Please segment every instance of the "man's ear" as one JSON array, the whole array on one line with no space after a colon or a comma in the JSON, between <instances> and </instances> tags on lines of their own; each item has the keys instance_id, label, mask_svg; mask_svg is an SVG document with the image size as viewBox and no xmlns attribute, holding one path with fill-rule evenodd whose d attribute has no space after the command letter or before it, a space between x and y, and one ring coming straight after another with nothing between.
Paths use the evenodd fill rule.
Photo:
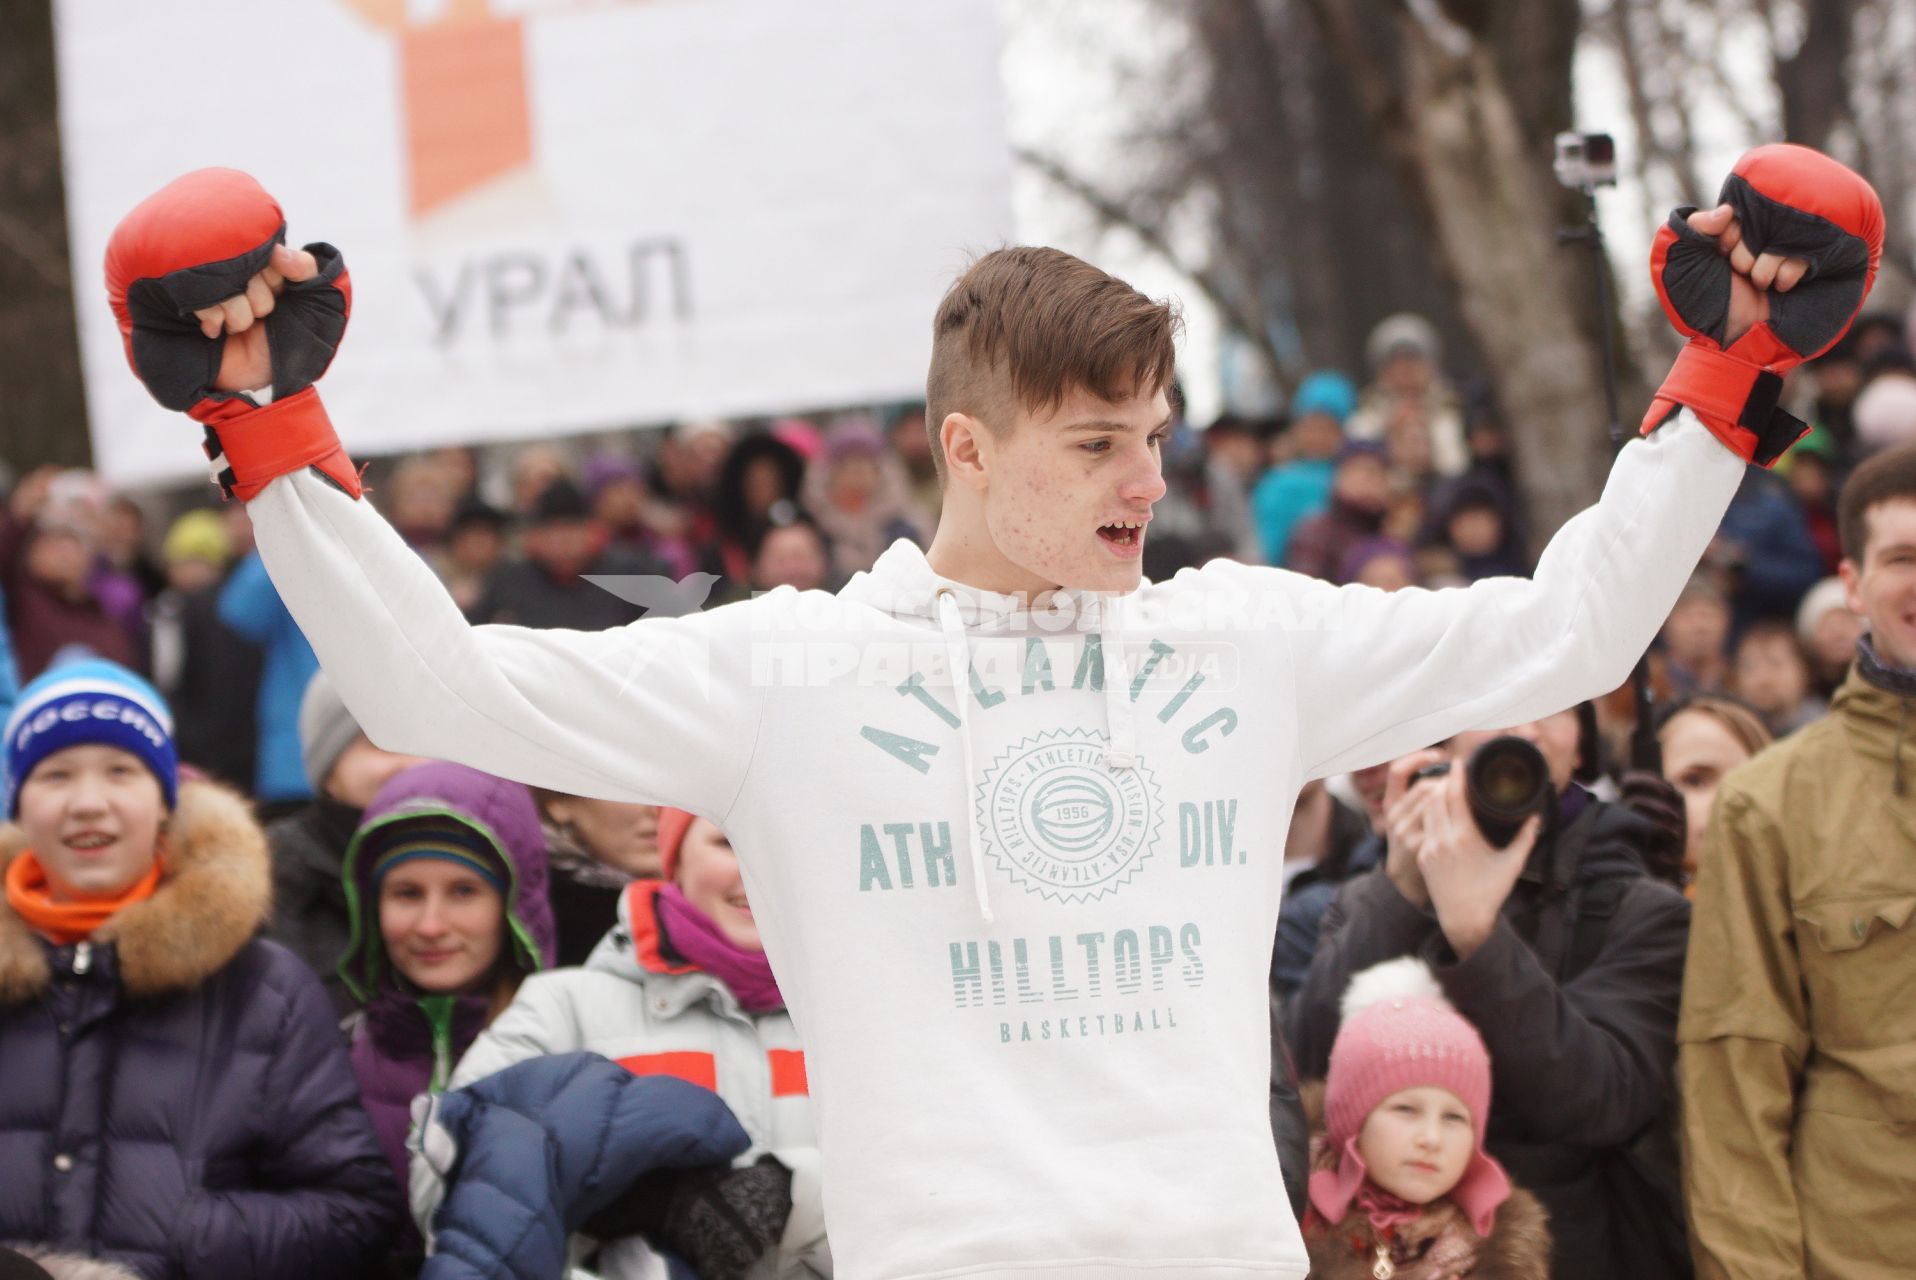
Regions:
<instances>
[{"instance_id":1,"label":"man's ear","mask_svg":"<svg viewBox=\"0 0 1916 1280\"><path fill-rule=\"evenodd\" d=\"M1866 610L1860 592L1860 579L1862 575L1862 567L1854 560L1846 556L1839 562L1838 575L1844 587L1846 607L1858 617L1867 617Z\"/></svg>"},{"instance_id":2,"label":"man's ear","mask_svg":"<svg viewBox=\"0 0 1916 1280\"><path fill-rule=\"evenodd\" d=\"M940 427L940 438L945 458L948 483L961 483L973 488L980 488L988 481L991 469L993 441L984 423L968 414L953 412L946 415Z\"/></svg>"}]
</instances>

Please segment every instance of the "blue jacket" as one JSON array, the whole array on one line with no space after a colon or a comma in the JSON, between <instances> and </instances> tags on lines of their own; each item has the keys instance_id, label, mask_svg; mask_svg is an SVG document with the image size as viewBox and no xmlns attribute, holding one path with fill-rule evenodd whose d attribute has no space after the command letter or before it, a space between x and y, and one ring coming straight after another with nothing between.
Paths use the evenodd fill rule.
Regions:
<instances>
[{"instance_id":1,"label":"blue jacket","mask_svg":"<svg viewBox=\"0 0 1916 1280\"><path fill-rule=\"evenodd\" d=\"M120 909L84 941L55 948L0 900L0 1242L29 1242L118 1262L149 1280L327 1280L372 1274L400 1224L401 1203L365 1111L327 998L314 975L291 952L253 937L266 917L270 881L263 838L241 799L208 784L188 782L169 828L166 872L151 897ZM13 827L0 834L0 865L19 855L24 836Z\"/></svg>"},{"instance_id":2,"label":"blue jacket","mask_svg":"<svg viewBox=\"0 0 1916 1280\"><path fill-rule=\"evenodd\" d=\"M298 729L298 713L307 684L318 667L317 657L275 589L257 552L252 553L234 569L221 591L218 607L221 622L262 650L263 663L257 699L258 746L253 792L264 803L310 798Z\"/></svg>"},{"instance_id":3,"label":"blue jacket","mask_svg":"<svg viewBox=\"0 0 1916 1280\"><path fill-rule=\"evenodd\" d=\"M1803 595L1825 574L1824 564L1798 500L1773 474L1751 466L1723 518L1719 536L1739 546L1744 556L1736 594L1736 622L1739 628L1762 617L1792 618Z\"/></svg>"},{"instance_id":4,"label":"blue jacket","mask_svg":"<svg viewBox=\"0 0 1916 1280\"><path fill-rule=\"evenodd\" d=\"M1271 469L1258 482L1251 495L1252 510L1266 564L1283 565L1285 550L1292 530L1302 521L1323 511L1329 505L1335 464L1328 460L1302 459Z\"/></svg>"},{"instance_id":5,"label":"blue jacket","mask_svg":"<svg viewBox=\"0 0 1916 1280\"><path fill-rule=\"evenodd\" d=\"M6 620L5 599L4 592L0 592L0 725L10 715L19 692L19 681L17 665L13 650L10 630Z\"/></svg>"},{"instance_id":6,"label":"blue jacket","mask_svg":"<svg viewBox=\"0 0 1916 1280\"><path fill-rule=\"evenodd\" d=\"M708 1089L667 1076L635 1076L598 1054L577 1052L526 1060L458 1090L419 1099L413 1184L415 1210L431 1218L431 1253L420 1280L544 1280L564 1274L569 1236L582 1222L614 1202L638 1177L654 1170L727 1164L749 1146L749 1137L724 1103Z\"/></svg>"}]
</instances>

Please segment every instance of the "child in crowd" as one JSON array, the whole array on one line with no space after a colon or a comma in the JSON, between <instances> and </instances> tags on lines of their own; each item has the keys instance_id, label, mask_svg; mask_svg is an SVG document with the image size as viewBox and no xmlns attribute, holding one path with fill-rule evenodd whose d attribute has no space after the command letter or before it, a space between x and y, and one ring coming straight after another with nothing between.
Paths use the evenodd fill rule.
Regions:
<instances>
[{"instance_id":1,"label":"child in crowd","mask_svg":"<svg viewBox=\"0 0 1916 1280\"><path fill-rule=\"evenodd\" d=\"M1846 678L1865 624L1848 606L1844 583L1837 577L1828 577L1820 581L1805 594L1796 614L1797 634L1809 659L1815 694L1825 699L1831 698Z\"/></svg>"},{"instance_id":2,"label":"child in crowd","mask_svg":"<svg viewBox=\"0 0 1916 1280\"><path fill-rule=\"evenodd\" d=\"M1357 974L1344 997L1342 1018L1321 1096L1324 1128L1314 1139L1308 1210L1302 1226L1315 1280L1454 1280L1547 1280L1550 1244L1544 1211L1529 1194L1513 1187L1501 1166L1483 1150L1491 1093L1490 1059L1479 1033L1446 1002L1430 970L1419 960L1403 957Z\"/></svg>"},{"instance_id":3,"label":"child in crowd","mask_svg":"<svg viewBox=\"0 0 1916 1280\"><path fill-rule=\"evenodd\" d=\"M363 1007L351 1024L351 1060L380 1141L403 1195L407 1180L406 1138L413 1097L445 1088L454 1063L491 1020L510 1003L524 975L552 966L555 936L547 896L547 868L537 812L526 787L449 762L427 762L395 773L370 802L344 857L343 874L349 905L349 944L340 974Z\"/></svg>"},{"instance_id":4,"label":"child in crowd","mask_svg":"<svg viewBox=\"0 0 1916 1280\"><path fill-rule=\"evenodd\" d=\"M660 810L658 837L664 880L637 880L626 889L616 926L582 968L529 977L511 1006L475 1042L452 1076L457 1089L530 1057L587 1050L610 1058L637 1074L672 1074L712 1089L731 1109L754 1143L730 1174L714 1179L702 1191L728 1208L696 1242L677 1234L684 1216L661 1204L634 1204L595 1226L601 1239L642 1231L656 1244L677 1249L703 1280L764 1273L753 1265L772 1255L771 1273L784 1278L830 1275L816 1172L817 1155L802 1052L764 951L729 840L710 822L671 808ZM647 1246L632 1238L601 1251L598 1273L608 1277L646 1274Z\"/></svg>"},{"instance_id":5,"label":"child in crowd","mask_svg":"<svg viewBox=\"0 0 1916 1280\"><path fill-rule=\"evenodd\" d=\"M1813 692L1809 660L1790 622L1766 618L1751 625L1739 638L1735 647L1732 681L1735 693L1758 712L1773 736L1783 738L1828 713L1828 703Z\"/></svg>"},{"instance_id":6,"label":"child in crowd","mask_svg":"<svg viewBox=\"0 0 1916 1280\"><path fill-rule=\"evenodd\" d=\"M211 783L180 778L169 709L150 686L123 668L98 660L53 667L25 689L5 731L10 826L0 833L5 890L0 926L0 1240L100 1258L153 1280L255 1276L310 1280L370 1274L400 1223L400 1208L319 981L295 955L255 936L267 918L270 879L264 837L244 801Z\"/></svg>"},{"instance_id":7,"label":"child in crowd","mask_svg":"<svg viewBox=\"0 0 1916 1280\"><path fill-rule=\"evenodd\" d=\"M1732 622L1731 603L1711 573L1699 571L1684 588L1668 617L1661 632L1669 680L1679 696L1722 692L1728 677L1726 653Z\"/></svg>"}]
</instances>

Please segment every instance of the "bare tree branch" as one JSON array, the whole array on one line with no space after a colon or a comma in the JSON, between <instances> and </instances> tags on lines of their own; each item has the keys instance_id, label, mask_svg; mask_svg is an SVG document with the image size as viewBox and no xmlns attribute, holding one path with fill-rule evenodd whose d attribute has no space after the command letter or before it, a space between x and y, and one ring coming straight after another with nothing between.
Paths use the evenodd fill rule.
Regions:
<instances>
[{"instance_id":1,"label":"bare tree branch","mask_svg":"<svg viewBox=\"0 0 1916 1280\"><path fill-rule=\"evenodd\" d=\"M1016 159L1085 205L1103 224L1128 231L1166 263L1191 279L1232 327L1252 341L1262 342L1275 370L1281 367L1269 342L1265 325L1256 313L1245 308L1223 278L1211 268L1188 261L1168 240L1156 218L1140 216L1121 199L1105 192L1054 157L1029 148L1017 148Z\"/></svg>"}]
</instances>

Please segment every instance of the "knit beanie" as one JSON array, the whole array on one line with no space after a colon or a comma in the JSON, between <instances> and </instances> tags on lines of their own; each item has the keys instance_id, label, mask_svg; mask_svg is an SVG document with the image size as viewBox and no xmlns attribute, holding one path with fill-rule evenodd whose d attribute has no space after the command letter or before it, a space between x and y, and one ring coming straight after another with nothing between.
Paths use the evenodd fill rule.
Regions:
<instances>
[{"instance_id":1,"label":"knit beanie","mask_svg":"<svg viewBox=\"0 0 1916 1280\"><path fill-rule=\"evenodd\" d=\"M1896 371L1888 371L1875 376L1857 397L1852 407L1852 418L1857 438L1866 449L1872 451L1889 448L1916 440L1916 377Z\"/></svg>"},{"instance_id":2,"label":"knit beanie","mask_svg":"<svg viewBox=\"0 0 1916 1280\"><path fill-rule=\"evenodd\" d=\"M1385 362L1400 352L1408 352L1423 356L1436 363L1441 357L1441 343L1436 328L1426 317L1413 313L1396 313L1379 322L1366 340L1366 359L1373 371L1380 369Z\"/></svg>"},{"instance_id":3,"label":"knit beanie","mask_svg":"<svg viewBox=\"0 0 1916 1280\"><path fill-rule=\"evenodd\" d=\"M401 864L422 859L448 862L475 873L505 897L510 889L506 868L489 836L451 817L433 815L409 820L386 826L368 836L361 851L361 857L370 859L372 888L375 899L385 875Z\"/></svg>"},{"instance_id":4,"label":"knit beanie","mask_svg":"<svg viewBox=\"0 0 1916 1280\"><path fill-rule=\"evenodd\" d=\"M1834 610L1847 610L1847 594L1841 578L1829 577L1819 581L1806 592L1798 608L1795 620L1796 630L1799 638L1806 647L1812 644L1818 626L1824 616Z\"/></svg>"},{"instance_id":5,"label":"knit beanie","mask_svg":"<svg viewBox=\"0 0 1916 1280\"><path fill-rule=\"evenodd\" d=\"M98 659L89 659L52 666L23 689L5 726L4 751L8 816L17 818L20 787L40 762L56 752L78 745L103 745L122 749L136 756L158 779L169 811L177 805L178 769L171 714L160 694L142 678L118 664Z\"/></svg>"},{"instance_id":6,"label":"knit beanie","mask_svg":"<svg viewBox=\"0 0 1916 1280\"><path fill-rule=\"evenodd\" d=\"M669 882L674 880L684 839L694 818L688 811L661 806L658 817L657 843L661 858L661 878Z\"/></svg>"},{"instance_id":7,"label":"knit beanie","mask_svg":"<svg viewBox=\"0 0 1916 1280\"><path fill-rule=\"evenodd\" d=\"M182 514L170 527L164 538L162 550L163 560L169 565L184 561L198 560L223 568L232 558L232 539L221 517L210 509L198 509Z\"/></svg>"},{"instance_id":8,"label":"knit beanie","mask_svg":"<svg viewBox=\"0 0 1916 1280\"><path fill-rule=\"evenodd\" d=\"M360 727L324 671L320 668L311 678L302 697L298 719L298 730L306 775L315 796L325 796L325 782L337 761L361 733Z\"/></svg>"},{"instance_id":9,"label":"knit beanie","mask_svg":"<svg viewBox=\"0 0 1916 1280\"><path fill-rule=\"evenodd\" d=\"M1470 1111L1477 1145L1459 1183L1449 1194L1480 1236L1489 1234L1496 1209L1510 1194L1510 1182L1498 1163L1483 1150L1491 1094L1490 1057L1478 1031L1447 1002L1429 968L1416 958L1399 958L1356 974L1342 1000L1342 1023L1332 1049L1324 1098L1328 1145L1338 1158L1338 1166L1313 1173L1309 1188L1311 1203L1330 1222L1340 1222L1369 1173L1357 1148L1357 1137L1371 1113L1391 1095L1415 1087L1441 1087L1456 1096Z\"/></svg>"},{"instance_id":10,"label":"knit beanie","mask_svg":"<svg viewBox=\"0 0 1916 1280\"><path fill-rule=\"evenodd\" d=\"M1349 377L1336 370L1325 369L1312 372L1300 382L1293 396L1290 408L1291 418L1296 419L1314 413L1322 413L1333 417L1341 427L1357 408L1358 400L1357 392Z\"/></svg>"}]
</instances>

